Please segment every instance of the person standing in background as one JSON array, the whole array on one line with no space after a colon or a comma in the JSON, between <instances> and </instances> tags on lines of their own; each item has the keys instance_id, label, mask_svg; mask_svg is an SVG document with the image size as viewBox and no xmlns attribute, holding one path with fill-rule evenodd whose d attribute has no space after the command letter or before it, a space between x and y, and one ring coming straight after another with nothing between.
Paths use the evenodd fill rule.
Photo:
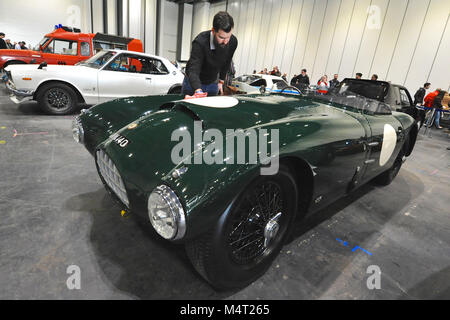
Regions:
<instances>
[{"instance_id":1,"label":"person standing in background","mask_svg":"<svg viewBox=\"0 0 450 320\"><path fill-rule=\"evenodd\" d=\"M338 80L338 74L334 74L334 78L330 81L330 89L337 87L340 83Z\"/></svg>"},{"instance_id":2,"label":"person standing in background","mask_svg":"<svg viewBox=\"0 0 450 320\"><path fill-rule=\"evenodd\" d=\"M5 41L8 49L14 49L14 47L10 40L11 39L6 39Z\"/></svg>"},{"instance_id":3,"label":"person standing in background","mask_svg":"<svg viewBox=\"0 0 450 320\"><path fill-rule=\"evenodd\" d=\"M307 70L306 69L302 69L301 72L301 74L297 76L294 76L291 80L291 84L292 86L296 86L297 88L302 89L310 85L309 75L308 77L307 72Z\"/></svg>"},{"instance_id":4,"label":"person standing in background","mask_svg":"<svg viewBox=\"0 0 450 320\"><path fill-rule=\"evenodd\" d=\"M330 87L328 82L327 77L325 74L324 77L323 75L319 81L318 80L317 86L318 84L318 88L317 92L321 94L326 94L328 92L329 88Z\"/></svg>"},{"instance_id":5,"label":"person standing in background","mask_svg":"<svg viewBox=\"0 0 450 320\"><path fill-rule=\"evenodd\" d=\"M419 88L416 92L414 96L414 106L422 106L424 102L424 98L426 94L426 91L430 88L431 84L427 82L428 83L425 83L423 87ZM420 129L423 125L425 121L425 117L426 113L425 110L419 109L416 108L415 115L414 113L414 118L419 122L420 126Z\"/></svg>"},{"instance_id":6,"label":"person standing in background","mask_svg":"<svg viewBox=\"0 0 450 320\"><path fill-rule=\"evenodd\" d=\"M0 49L8 49L7 45L4 39L3 39L5 36L6 35L2 32L0 32Z\"/></svg>"}]
</instances>

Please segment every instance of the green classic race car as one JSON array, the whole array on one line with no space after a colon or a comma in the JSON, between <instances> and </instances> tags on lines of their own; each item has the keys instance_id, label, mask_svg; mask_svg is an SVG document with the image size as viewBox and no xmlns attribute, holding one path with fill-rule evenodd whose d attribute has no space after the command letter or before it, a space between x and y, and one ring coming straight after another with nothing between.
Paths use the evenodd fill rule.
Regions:
<instances>
[{"instance_id":1,"label":"green classic race car","mask_svg":"<svg viewBox=\"0 0 450 320\"><path fill-rule=\"evenodd\" d=\"M83 144L94 157L98 172L106 188L126 211L143 216L161 237L184 245L194 267L213 287L220 289L239 288L249 284L265 273L280 251L292 228L294 219L300 219L321 209L371 180L386 186L394 179L403 163L413 150L417 135L415 121L407 114L393 111L383 101L386 89L381 82L373 82L366 87L354 86L350 82L325 95L293 93L297 88L287 86L280 93L224 96L188 99L175 95L124 98L100 104L82 112L73 122L73 135L75 140Z\"/></svg>"}]
</instances>

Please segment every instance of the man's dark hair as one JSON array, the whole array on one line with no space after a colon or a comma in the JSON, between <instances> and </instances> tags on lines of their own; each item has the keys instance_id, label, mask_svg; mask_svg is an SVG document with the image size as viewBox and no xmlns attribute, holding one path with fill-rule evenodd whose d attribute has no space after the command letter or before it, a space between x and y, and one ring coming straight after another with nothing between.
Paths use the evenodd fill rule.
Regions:
<instances>
[{"instance_id":1,"label":"man's dark hair","mask_svg":"<svg viewBox=\"0 0 450 320\"><path fill-rule=\"evenodd\" d=\"M230 14L229 13L224 11L220 11L214 16L213 23L213 27L216 32L220 30L222 30L227 33L231 31L234 27L234 21Z\"/></svg>"},{"instance_id":2,"label":"man's dark hair","mask_svg":"<svg viewBox=\"0 0 450 320\"><path fill-rule=\"evenodd\" d=\"M2 32L0 32L0 36L4 36L6 35Z\"/></svg>"},{"instance_id":3,"label":"man's dark hair","mask_svg":"<svg viewBox=\"0 0 450 320\"><path fill-rule=\"evenodd\" d=\"M424 84L424 87L426 87L432 84L430 83L428 83L428 82Z\"/></svg>"},{"instance_id":4,"label":"man's dark hair","mask_svg":"<svg viewBox=\"0 0 450 320\"><path fill-rule=\"evenodd\" d=\"M301 71L306 73L308 71L306 69L302 69Z\"/></svg>"},{"instance_id":5,"label":"man's dark hair","mask_svg":"<svg viewBox=\"0 0 450 320\"><path fill-rule=\"evenodd\" d=\"M356 73L356 76L358 76L362 77L362 73Z\"/></svg>"},{"instance_id":6,"label":"man's dark hair","mask_svg":"<svg viewBox=\"0 0 450 320\"><path fill-rule=\"evenodd\" d=\"M373 77L376 79L374 80L378 80L378 75L377 74L373 74L372 78Z\"/></svg>"}]
</instances>

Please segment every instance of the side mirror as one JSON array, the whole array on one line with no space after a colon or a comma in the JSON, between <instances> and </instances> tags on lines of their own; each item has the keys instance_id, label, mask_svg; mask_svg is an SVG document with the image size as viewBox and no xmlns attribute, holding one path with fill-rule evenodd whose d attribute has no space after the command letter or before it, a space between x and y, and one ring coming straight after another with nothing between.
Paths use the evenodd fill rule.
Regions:
<instances>
[{"instance_id":1,"label":"side mirror","mask_svg":"<svg viewBox=\"0 0 450 320\"><path fill-rule=\"evenodd\" d=\"M43 62L39 65L38 69L44 69L42 68L47 67L47 62L45 61Z\"/></svg>"}]
</instances>

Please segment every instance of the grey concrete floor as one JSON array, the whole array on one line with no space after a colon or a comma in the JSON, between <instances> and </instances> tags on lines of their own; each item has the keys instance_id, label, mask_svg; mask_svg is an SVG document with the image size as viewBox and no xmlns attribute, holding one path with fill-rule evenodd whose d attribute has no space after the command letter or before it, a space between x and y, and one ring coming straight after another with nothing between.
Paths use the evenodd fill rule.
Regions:
<instances>
[{"instance_id":1,"label":"grey concrete floor","mask_svg":"<svg viewBox=\"0 0 450 320\"><path fill-rule=\"evenodd\" d=\"M216 292L200 278L191 266L182 247L160 240L152 230L151 225L133 216L121 217L119 208L105 191L97 174L93 160L83 146L73 142L70 129L73 116L49 116L42 113L34 101L17 106L11 102L2 83L0 89L0 299L450 299L450 211L449 207L450 167L450 140L446 134L433 130L431 138L420 134L415 150L391 185L383 188L367 185L296 226L293 239L288 243L267 273L247 288L232 292ZM66 284L68 278L67 267L77 265L81 272L81 289L69 290ZM381 288L371 290L367 288L368 267L374 265L381 269ZM361 250L351 251L357 245L372 255ZM337 239L348 242L347 247Z\"/></svg>"}]
</instances>

